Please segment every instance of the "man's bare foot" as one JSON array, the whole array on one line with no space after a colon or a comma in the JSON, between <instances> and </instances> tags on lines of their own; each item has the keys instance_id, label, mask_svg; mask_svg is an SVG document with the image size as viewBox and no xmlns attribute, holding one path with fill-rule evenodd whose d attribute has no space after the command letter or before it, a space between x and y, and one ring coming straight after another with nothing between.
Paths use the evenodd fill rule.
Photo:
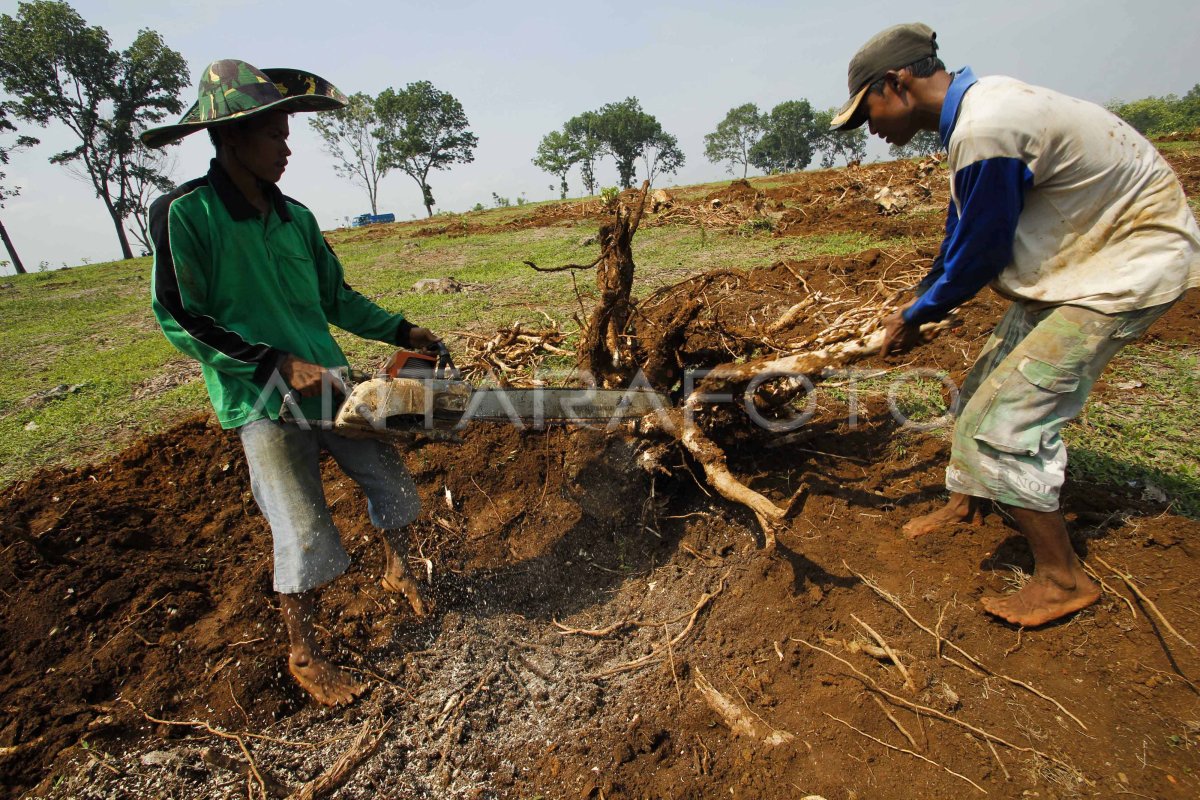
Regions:
<instances>
[{"instance_id":1,"label":"man's bare foot","mask_svg":"<svg viewBox=\"0 0 1200 800\"><path fill-rule=\"evenodd\" d=\"M1101 592L1080 567L1074 571L1074 587L1067 589L1052 579L1035 576L1023 587L1014 594L1001 597L983 597L980 602L985 611L1014 624L1026 627L1036 627L1073 613L1094 603L1099 599Z\"/></svg>"},{"instance_id":2,"label":"man's bare foot","mask_svg":"<svg viewBox=\"0 0 1200 800\"><path fill-rule=\"evenodd\" d=\"M421 619L429 615L429 609L416 579L406 573L396 574L390 569L381 580L381 586L387 591L403 595L409 604L415 616Z\"/></svg>"},{"instance_id":3,"label":"man's bare foot","mask_svg":"<svg viewBox=\"0 0 1200 800\"><path fill-rule=\"evenodd\" d=\"M906 538L912 539L947 528L960 523L978 524L982 523L983 517L977 500L967 495L952 493L946 505L931 513L914 518L904 525L902 530Z\"/></svg>"},{"instance_id":4,"label":"man's bare foot","mask_svg":"<svg viewBox=\"0 0 1200 800\"><path fill-rule=\"evenodd\" d=\"M347 673L329 662L314 656L298 656L294 654L289 659L289 671L302 688L321 704L332 706L347 704L351 702L368 687L351 679Z\"/></svg>"}]
</instances>

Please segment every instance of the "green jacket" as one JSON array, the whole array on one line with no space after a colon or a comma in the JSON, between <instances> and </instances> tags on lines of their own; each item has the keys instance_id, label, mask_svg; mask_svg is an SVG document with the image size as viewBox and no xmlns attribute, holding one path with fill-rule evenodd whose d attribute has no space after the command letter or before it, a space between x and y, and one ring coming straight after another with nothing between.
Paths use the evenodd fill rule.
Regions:
<instances>
[{"instance_id":1,"label":"green jacket","mask_svg":"<svg viewBox=\"0 0 1200 800\"><path fill-rule=\"evenodd\" d=\"M324 239L312 212L270 185L271 211L264 218L245 198L214 159L207 175L189 182L155 201L148 215L155 253L152 287L154 313L170 344L200 362L211 402L223 428L234 428L264 417L277 418L287 386L276 370L287 354L326 367L348 367L347 359L329 331L331 324L366 338L406 346L412 325L400 314L386 312L345 283L342 265ZM321 418L332 403L319 397L307 398L300 406L307 418Z\"/></svg>"}]
</instances>

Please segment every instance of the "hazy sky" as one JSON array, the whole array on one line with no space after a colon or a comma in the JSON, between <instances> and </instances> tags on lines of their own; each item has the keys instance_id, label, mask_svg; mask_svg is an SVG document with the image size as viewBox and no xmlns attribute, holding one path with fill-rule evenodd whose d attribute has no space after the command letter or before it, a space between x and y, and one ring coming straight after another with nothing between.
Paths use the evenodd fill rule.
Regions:
<instances>
[{"instance_id":1,"label":"hazy sky","mask_svg":"<svg viewBox=\"0 0 1200 800\"><path fill-rule=\"evenodd\" d=\"M728 178L724 166L707 163L702 140L731 107L752 101L765 111L782 100L807 98L819 109L844 102L847 61L860 44L884 26L921 19L937 31L943 59L951 69L968 64L979 74L1007 74L1097 102L1183 92L1200 82L1200 3L1195 0L1006 0L1002 2L750 2L480 2L296 3L214 0L186 4L144 0L74 0L73 5L89 23L107 28L116 47L123 50L142 27L152 28L187 59L194 80L185 102L194 101L196 76L207 63L218 58L242 58L259 67L299 67L324 76L349 95L425 79L460 99L479 140L474 162L429 177L440 210L463 211L480 202L490 206L492 193L535 200L550 198L552 178L529 163L541 137L575 114L632 95L677 138L688 159L684 170L664 183L688 184ZM29 130L43 145L15 155L7 175L24 190L0 214L28 269L120 257L115 231L94 191L46 159L73 143L59 127ZM292 118L292 159L281 188L313 209L322 227L335 227L346 216L370 210L363 191L337 176L302 114ZM391 173L381 185L380 208L404 219L424 215L417 185L403 173ZM192 135L180 147L173 177L180 182L205 172L212 151L205 135ZM598 169L602 185L617 183L610 160ZM16 14L17 3L0 0L0 13ZM577 173L571 173L571 193L582 194ZM886 148L873 144L871 155L886 155Z\"/></svg>"}]
</instances>

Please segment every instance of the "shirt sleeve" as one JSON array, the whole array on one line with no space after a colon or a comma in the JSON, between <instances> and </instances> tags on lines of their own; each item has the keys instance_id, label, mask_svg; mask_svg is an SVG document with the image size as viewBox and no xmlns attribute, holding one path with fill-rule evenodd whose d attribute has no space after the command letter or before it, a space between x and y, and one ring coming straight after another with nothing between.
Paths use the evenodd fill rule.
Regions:
<instances>
[{"instance_id":1,"label":"shirt sleeve","mask_svg":"<svg viewBox=\"0 0 1200 800\"><path fill-rule=\"evenodd\" d=\"M939 256L942 262L942 270L915 303L902 314L907 323L918 324L941 319L951 310L972 297L1011 263L1015 232L1024 201L1024 190L1032 185L1033 174L1023 162L1014 158L997 157L982 160L958 170L954 177L956 194L959 199L956 215L953 206L947 217L946 234Z\"/></svg>"},{"instance_id":2,"label":"shirt sleeve","mask_svg":"<svg viewBox=\"0 0 1200 800\"><path fill-rule=\"evenodd\" d=\"M386 311L351 287L345 280L343 267L329 244L317 230L313 248L321 289L321 304L327 320L334 325L364 338L405 346L409 344L408 334L414 326L404 318L403 314Z\"/></svg>"},{"instance_id":3,"label":"shirt sleeve","mask_svg":"<svg viewBox=\"0 0 1200 800\"><path fill-rule=\"evenodd\" d=\"M221 326L215 318L205 312L211 254L200 243L192 227L182 215L173 210L170 196L158 199L149 212L149 226L154 245L154 268L152 282L152 309L167 339L176 349L219 372L264 385L287 353L265 344L250 342L237 333Z\"/></svg>"},{"instance_id":4,"label":"shirt sleeve","mask_svg":"<svg viewBox=\"0 0 1200 800\"><path fill-rule=\"evenodd\" d=\"M948 243L953 235L958 220L957 209L952 200L948 205L945 224L944 236L937 255L928 273L914 288L914 293L918 299L922 296L940 279L944 272L945 257Z\"/></svg>"}]
</instances>

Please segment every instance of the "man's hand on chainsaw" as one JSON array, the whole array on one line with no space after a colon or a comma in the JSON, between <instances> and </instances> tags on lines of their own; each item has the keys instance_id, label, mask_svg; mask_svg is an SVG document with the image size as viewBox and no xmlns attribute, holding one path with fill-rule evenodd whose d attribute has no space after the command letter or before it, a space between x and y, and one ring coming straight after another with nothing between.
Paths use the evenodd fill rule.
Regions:
<instances>
[{"instance_id":1,"label":"man's hand on chainsaw","mask_svg":"<svg viewBox=\"0 0 1200 800\"><path fill-rule=\"evenodd\" d=\"M288 355L281 363L279 369L281 375L290 388L304 397L311 397L321 394L323 380L330 380L326 377L328 370L323 367L300 359L292 355Z\"/></svg>"},{"instance_id":2,"label":"man's hand on chainsaw","mask_svg":"<svg viewBox=\"0 0 1200 800\"><path fill-rule=\"evenodd\" d=\"M426 350L431 348L442 340L429 329L424 327L414 327L409 332L409 338L410 346L419 350Z\"/></svg>"}]
</instances>

